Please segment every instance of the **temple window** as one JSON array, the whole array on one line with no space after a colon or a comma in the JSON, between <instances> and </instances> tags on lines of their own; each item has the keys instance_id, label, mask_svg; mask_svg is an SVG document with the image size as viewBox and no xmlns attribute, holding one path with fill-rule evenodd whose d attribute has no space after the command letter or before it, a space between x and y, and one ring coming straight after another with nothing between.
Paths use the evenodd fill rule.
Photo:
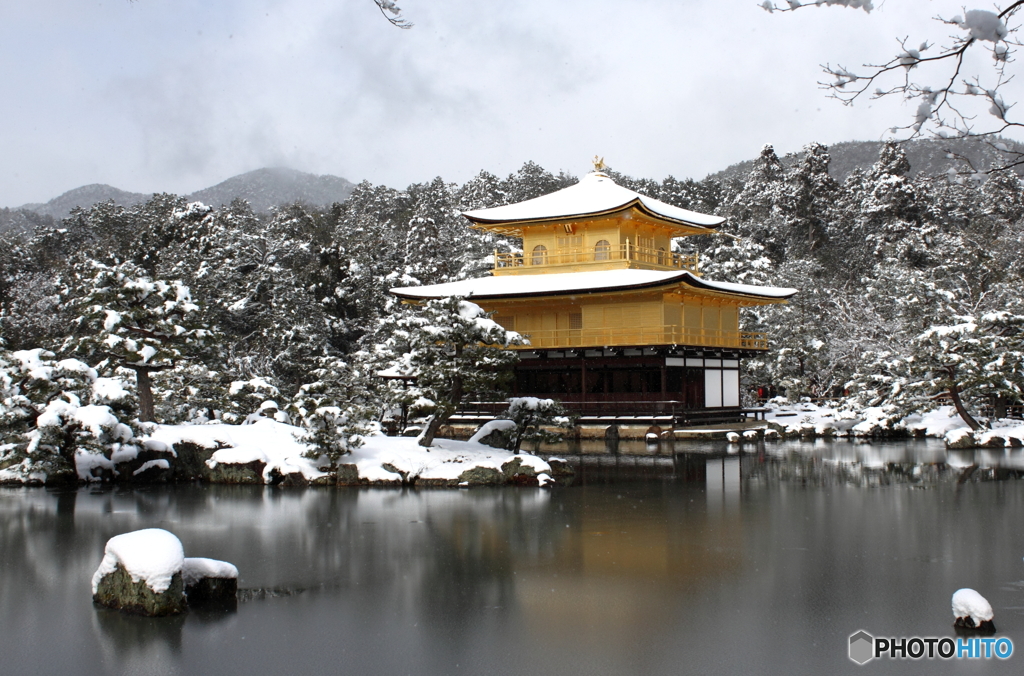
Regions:
<instances>
[{"instance_id":1,"label":"temple window","mask_svg":"<svg viewBox=\"0 0 1024 676\"><path fill-rule=\"evenodd\" d=\"M537 245L532 249L531 265L545 265L547 261L547 248L543 245Z\"/></svg>"}]
</instances>

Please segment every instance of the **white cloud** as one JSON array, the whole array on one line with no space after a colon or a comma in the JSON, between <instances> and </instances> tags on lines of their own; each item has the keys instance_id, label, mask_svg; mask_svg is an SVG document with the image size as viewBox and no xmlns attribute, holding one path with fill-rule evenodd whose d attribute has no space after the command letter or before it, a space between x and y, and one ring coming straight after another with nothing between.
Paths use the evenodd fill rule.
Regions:
<instances>
[{"instance_id":1,"label":"white cloud","mask_svg":"<svg viewBox=\"0 0 1024 676\"><path fill-rule=\"evenodd\" d=\"M928 20L949 1L884 3L870 14L831 7L770 15L749 0L630 0L523 0L513 3L408 0L399 4L416 27L406 32L389 26L369 0L226 0L217 2L153 0L95 3L65 0L47 3L8 3L0 11L0 74L10 100L0 134L0 205L44 200L85 183L106 182L127 190L189 192L257 167L275 165L402 186L438 175L462 182L483 168L503 175L531 159L552 170L586 171L590 156L601 153L618 170L638 176L699 177L755 155L765 141L786 152L815 140L827 143L877 136L913 112L864 104L849 109L827 99L815 85L825 60L855 70L864 61L885 59L896 51L895 37L910 33L914 43L937 37Z\"/></svg>"}]
</instances>

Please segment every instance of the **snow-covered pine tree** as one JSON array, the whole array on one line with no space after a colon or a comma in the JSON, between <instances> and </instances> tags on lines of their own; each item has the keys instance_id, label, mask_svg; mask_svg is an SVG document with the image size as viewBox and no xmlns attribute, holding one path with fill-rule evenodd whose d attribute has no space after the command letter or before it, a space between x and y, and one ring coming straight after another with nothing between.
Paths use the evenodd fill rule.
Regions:
<instances>
[{"instance_id":1,"label":"snow-covered pine tree","mask_svg":"<svg viewBox=\"0 0 1024 676\"><path fill-rule=\"evenodd\" d=\"M498 415L495 420L508 420L515 423L514 427L501 431L504 448L518 454L523 444L557 443L563 441L563 430L570 430L574 424L574 416L555 400L532 397L515 397L509 399L509 407Z\"/></svg>"},{"instance_id":2,"label":"snow-covered pine tree","mask_svg":"<svg viewBox=\"0 0 1024 676\"><path fill-rule=\"evenodd\" d=\"M316 368L311 371L312 381L301 386L286 410L291 415L293 423L302 425L306 431L306 442L311 446L306 456L320 460L322 465L334 467L340 458L362 445L362 437L377 428L375 421L379 414L379 407L370 390L369 375L364 364L350 363L336 357L325 357L319 361Z\"/></svg>"},{"instance_id":3,"label":"snow-covered pine tree","mask_svg":"<svg viewBox=\"0 0 1024 676\"><path fill-rule=\"evenodd\" d=\"M932 326L913 340L913 369L921 379L918 385L933 394L947 394L961 417L974 431L983 426L968 410L968 405L983 396L990 401L997 397L1019 400L1022 391L1024 355L1024 316L1000 310L979 316L954 316L955 323Z\"/></svg>"},{"instance_id":4,"label":"snow-covered pine tree","mask_svg":"<svg viewBox=\"0 0 1024 676\"><path fill-rule=\"evenodd\" d=\"M788 188L784 195L782 209L786 217L787 257L807 256L827 246L828 223L834 218L832 212L841 188L829 173L830 156L826 147L818 143L811 143L803 148L803 160L786 177Z\"/></svg>"},{"instance_id":5,"label":"snow-covered pine tree","mask_svg":"<svg viewBox=\"0 0 1024 676\"><path fill-rule=\"evenodd\" d=\"M455 411L466 395L488 397L502 389L518 356L508 347L521 344L523 339L517 333L507 330L489 318L479 306L462 298L453 297L428 301L416 310L396 319L394 332L382 350L390 357L389 372L416 379L409 389L430 413L428 423L419 438L420 445L430 446L439 429Z\"/></svg>"},{"instance_id":6,"label":"snow-covered pine tree","mask_svg":"<svg viewBox=\"0 0 1024 676\"><path fill-rule=\"evenodd\" d=\"M94 363L103 363L109 368L125 368L135 372L139 404L139 420L154 421L154 403L150 373L170 369L179 360L201 356L212 341L212 331L198 323L199 307L192 301L189 289L179 281L152 280L136 265L128 263L112 266L92 262L90 289L82 299L70 299L80 310L76 338L69 338L68 346Z\"/></svg>"},{"instance_id":7,"label":"snow-covered pine tree","mask_svg":"<svg viewBox=\"0 0 1024 676\"><path fill-rule=\"evenodd\" d=\"M728 214L738 235L751 238L766 249L767 255L776 263L785 259L784 218L781 211L784 207L786 195L786 169L775 153L773 146L765 144L747 177L740 192L733 197L728 209Z\"/></svg>"},{"instance_id":8,"label":"snow-covered pine tree","mask_svg":"<svg viewBox=\"0 0 1024 676\"><path fill-rule=\"evenodd\" d=\"M118 378L100 378L95 370L76 359L57 360L52 352L40 349L9 352L0 349L0 469L26 482L55 483L77 483L80 477L99 479L94 470L114 469L111 460L113 452L132 449L135 430L119 421L131 416L135 407L132 395Z\"/></svg>"}]
</instances>

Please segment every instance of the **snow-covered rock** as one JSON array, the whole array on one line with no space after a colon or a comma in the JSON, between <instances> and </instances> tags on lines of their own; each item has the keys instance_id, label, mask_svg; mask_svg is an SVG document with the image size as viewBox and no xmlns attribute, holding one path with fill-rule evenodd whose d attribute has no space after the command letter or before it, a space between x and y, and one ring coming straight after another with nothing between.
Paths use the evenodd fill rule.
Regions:
<instances>
[{"instance_id":1,"label":"snow-covered rock","mask_svg":"<svg viewBox=\"0 0 1024 676\"><path fill-rule=\"evenodd\" d=\"M233 606L237 600L238 568L231 563L205 558L185 558L182 570L185 592L190 606L217 604L221 606Z\"/></svg>"},{"instance_id":2,"label":"snow-covered rock","mask_svg":"<svg viewBox=\"0 0 1024 676\"><path fill-rule=\"evenodd\" d=\"M178 538L166 530L151 528L119 535L108 540L102 560L92 579L93 600L102 605L128 612L151 616L159 616L182 613L186 608L182 570L184 562L183 548Z\"/></svg>"},{"instance_id":3,"label":"snow-covered rock","mask_svg":"<svg viewBox=\"0 0 1024 676\"><path fill-rule=\"evenodd\" d=\"M993 621L994 615L990 603L979 593L973 589L963 588L953 593L951 605L955 621L954 626L958 628L971 629L983 632L995 632Z\"/></svg>"}]
</instances>

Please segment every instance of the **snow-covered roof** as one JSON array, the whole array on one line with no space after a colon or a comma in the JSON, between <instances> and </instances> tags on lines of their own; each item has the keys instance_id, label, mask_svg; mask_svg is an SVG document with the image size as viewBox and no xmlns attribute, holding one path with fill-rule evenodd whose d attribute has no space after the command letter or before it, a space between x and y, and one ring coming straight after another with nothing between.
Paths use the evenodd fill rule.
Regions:
<instances>
[{"instance_id":1,"label":"snow-covered roof","mask_svg":"<svg viewBox=\"0 0 1024 676\"><path fill-rule=\"evenodd\" d=\"M477 224L504 224L543 221L608 214L632 207L660 219L687 226L714 229L724 222L725 218L689 211L641 194L618 185L604 173L594 172L583 177L577 184L543 196L510 205L464 212L465 217Z\"/></svg>"},{"instance_id":2,"label":"snow-covered roof","mask_svg":"<svg viewBox=\"0 0 1024 676\"><path fill-rule=\"evenodd\" d=\"M548 295L565 295L660 287L681 284L695 288L722 293L768 299L786 299L796 294L797 289L749 285L706 280L688 271L663 271L632 269L617 269L596 271L548 274L496 276L464 280L436 285L392 288L391 293L402 298L413 300L423 300L453 296L462 296L480 299L517 298Z\"/></svg>"}]
</instances>

